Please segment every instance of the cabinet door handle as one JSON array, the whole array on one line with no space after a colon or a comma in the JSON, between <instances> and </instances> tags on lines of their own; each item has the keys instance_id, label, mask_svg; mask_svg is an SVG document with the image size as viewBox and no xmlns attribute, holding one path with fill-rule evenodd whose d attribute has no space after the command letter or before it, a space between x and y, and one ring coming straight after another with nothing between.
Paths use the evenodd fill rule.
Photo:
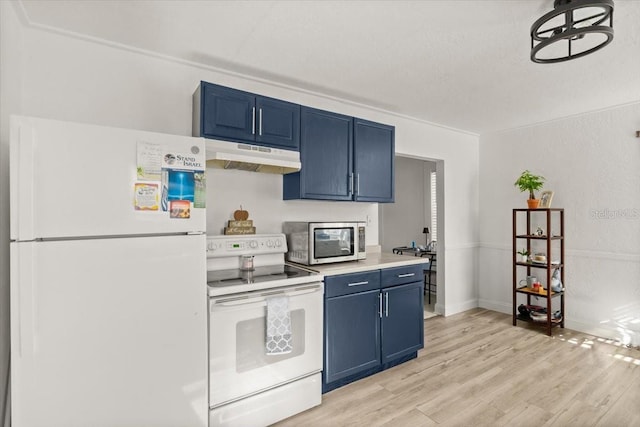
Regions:
<instances>
[{"instance_id":1,"label":"cabinet door handle","mask_svg":"<svg viewBox=\"0 0 640 427\"><path fill-rule=\"evenodd\" d=\"M348 283L349 288L350 287L354 286L358 286L365 285L369 283L368 281L362 281L360 282Z\"/></svg>"},{"instance_id":2,"label":"cabinet door handle","mask_svg":"<svg viewBox=\"0 0 640 427\"><path fill-rule=\"evenodd\" d=\"M253 107L252 110L252 134L255 135L255 107Z\"/></svg>"},{"instance_id":3,"label":"cabinet door handle","mask_svg":"<svg viewBox=\"0 0 640 427\"><path fill-rule=\"evenodd\" d=\"M260 108L259 111L259 135L262 136L262 116L263 118L262 112L262 108Z\"/></svg>"},{"instance_id":4,"label":"cabinet door handle","mask_svg":"<svg viewBox=\"0 0 640 427\"><path fill-rule=\"evenodd\" d=\"M400 274L396 277L400 278L403 278L415 276L415 273L408 273L406 274Z\"/></svg>"},{"instance_id":5,"label":"cabinet door handle","mask_svg":"<svg viewBox=\"0 0 640 427\"><path fill-rule=\"evenodd\" d=\"M350 196L353 194L354 190L354 176L351 172L348 177L348 181L349 189L348 188L349 196Z\"/></svg>"},{"instance_id":6,"label":"cabinet door handle","mask_svg":"<svg viewBox=\"0 0 640 427\"><path fill-rule=\"evenodd\" d=\"M381 318L383 317L382 306L382 293L380 293L379 296L379 317Z\"/></svg>"},{"instance_id":7,"label":"cabinet door handle","mask_svg":"<svg viewBox=\"0 0 640 427\"><path fill-rule=\"evenodd\" d=\"M385 307L386 317L389 317L389 295L387 291L386 294L386 298Z\"/></svg>"},{"instance_id":8,"label":"cabinet door handle","mask_svg":"<svg viewBox=\"0 0 640 427\"><path fill-rule=\"evenodd\" d=\"M360 193L360 191L359 187L360 183L359 172L356 177L356 195L359 195Z\"/></svg>"}]
</instances>

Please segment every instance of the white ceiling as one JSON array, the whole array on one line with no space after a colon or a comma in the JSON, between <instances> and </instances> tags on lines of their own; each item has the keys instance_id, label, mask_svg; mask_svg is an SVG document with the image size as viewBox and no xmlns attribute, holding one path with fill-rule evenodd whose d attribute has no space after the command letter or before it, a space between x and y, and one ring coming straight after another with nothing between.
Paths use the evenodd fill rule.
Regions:
<instances>
[{"instance_id":1,"label":"white ceiling","mask_svg":"<svg viewBox=\"0 0 640 427\"><path fill-rule=\"evenodd\" d=\"M477 134L536 123L640 100L640 0L616 0L614 16L615 37L611 44L598 52L576 60L555 64L535 64L529 60L531 23L553 8L553 0L391 1L86 1L36 1L22 0L29 22L119 43L336 97Z\"/></svg>"}]
</instances>

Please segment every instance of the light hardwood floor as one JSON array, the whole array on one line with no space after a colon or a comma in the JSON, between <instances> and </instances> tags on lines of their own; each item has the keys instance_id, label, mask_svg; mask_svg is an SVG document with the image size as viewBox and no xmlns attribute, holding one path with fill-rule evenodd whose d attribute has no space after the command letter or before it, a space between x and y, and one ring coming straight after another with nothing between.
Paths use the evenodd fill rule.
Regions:
<instances>
[{"instance_id":1,"label":"light hardwood floor","mask_svg":"<svg viewBox=\"0 0 640 427\"><path fill-rule=\"evenodd\" d=\"M640 350L624 348L616 343L566 329L555 329L552 338L534 325L512 327L511 316L482 309L475 309L449 317L440 316L425 320L425 347L414 360L323 395L322 405L280 422L277 426L454 426L604 426L609 427L640 426Z\"/></svg>"}]
</instances>

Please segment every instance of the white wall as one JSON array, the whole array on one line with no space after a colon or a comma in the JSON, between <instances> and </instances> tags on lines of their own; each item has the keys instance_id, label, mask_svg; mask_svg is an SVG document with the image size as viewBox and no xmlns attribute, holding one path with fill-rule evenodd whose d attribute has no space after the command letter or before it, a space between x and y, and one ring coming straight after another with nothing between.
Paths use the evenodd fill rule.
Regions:
<instances>
[{"instance_id":1,"label":"white wall","mask_svg":"<svg viewBox=\"0 0 640 427\"><path fill-rule=\"evenodd\" d=\"M640 129L640 103L555 121L534 126L481 136L480 151L480 225L481 248L479 259L480 306L511 313L511 284L512 280L511 253L511 221L512 207L525 208L526 195L512 185L524 168L547 178L544 189L555 191L551 206L565 208L566 254L565 258L566 326L572 329L614 337L640 344L640 169L640 139L635 138L635 131Z\"/></svg>"},{"instance_id":2,"label":"white wall","mask_svg":"<svg viewBox=\"0 0 640 427\"><path fill-rule=\"evenodd\" d=\"M399 118L396 121L396 154L415 158L437 160L438 185L442 194L443 206L438 206L439 235L430 238L438 241L438 265L438 283L446 283L443 294L439 294L436 311L445 315L457 313L477 306L478 293L477 286L478 213L479 201L479 148L477 137L461 133L455 133L443 128L427 127L416 121ZM441 277L441 271L445 271L446 278Z\"/></svg>"},{"instance_id":3,"label":"white wall","mask_svg":"<svg viewBox=\"0 0 640 427\"><path fill-rule=\"evenodd\" d=\"M185 135L191 134L191 96L199 81L204 80L320 108L396 126L396 152L403 155L445 160L446 204L445 208L448 246L438 248L451 266L447 284L446 315L477 305L475 264L478 203L478 136L443 128L409 118L394 115L337 99L172 59L129 48L52 32L22 24L13 2L0 2L2 51L1 134L2 163L0 195L2 206L0 261L3 268L0 278L0 326L2 334L0 349L0 380L6 371L8 338L8 243L8 189L6 152L8 148L7 115L16 113L41 117ZM372 222L368 230L368 244L377 244L377 204L281 201L281 177L210 171L208 175L208 208L210 215L208 222L214 233L220 232L231 212L241 204L249 210L260 232L279 231L279 224L286 219L363 219L369 214Z\"/></svg>"},{"instance_id":4,"label":"white wall","mask_svg":"<svg viewBox=\"0 0 640 427\"><path fill-rule=\"evenodd\" d=\"M233 212L241 206L249 212L258 233L282 233L282 222L291 220L316 221L366 221L368 216L371 223L367 228L367 245L378 245L378 205L374 203L330 202L303 200L282 200L282 176L241 171L209 168L207 172L207 234L222 234L228 220L233 218Z\"/></svg>"}]
</instances>

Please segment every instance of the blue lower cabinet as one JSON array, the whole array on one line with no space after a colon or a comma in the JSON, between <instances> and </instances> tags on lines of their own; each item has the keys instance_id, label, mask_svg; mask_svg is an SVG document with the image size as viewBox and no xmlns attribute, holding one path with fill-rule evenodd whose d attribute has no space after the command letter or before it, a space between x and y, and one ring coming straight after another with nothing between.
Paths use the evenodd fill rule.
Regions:
<instances>
[{"instance_id":1,"label":"blue lower cabinet","mask_svg":"<svg viewBox=\"0 0 640 427\"><path fill-rule=\"evenodd\" d=\"M323 394L329 391L416 357L418 350L424 347L423 301L423 281L386 287L384 282L380 283L380 277L387 277L378 270L369 272L325 277L324 345ZM361 286L346 286L360 283L368 283ZM383 289L370 289L381 285Z\"/></svg>"},{"instance_id":2,"label":"blue lower cabinet","mask_svg":"<svg viewBox=\"0 0 640 427\"><path fill-rule=\"evenodd\" d=\"M383 289L384 314L381 323L382 363L387 363L415 352L424 347L424 328L423 301L424 297L423 290L423 282L416 282L410 284Z\"/></svg>"},{"instance_id":3,"label":"blue lower cabinet","mask_svg":"<svg viewBox=\"0 0 640 427\"><path fill-rule=\"evenodd\" d=\"M377 290L329 298L325 301L325 351L323 376L325 384L332 383L359 373L370 370L379 366L381 362L380 331L380 325L378 313L379 299L379 290Z\"/></svg>"}]
</instances>

